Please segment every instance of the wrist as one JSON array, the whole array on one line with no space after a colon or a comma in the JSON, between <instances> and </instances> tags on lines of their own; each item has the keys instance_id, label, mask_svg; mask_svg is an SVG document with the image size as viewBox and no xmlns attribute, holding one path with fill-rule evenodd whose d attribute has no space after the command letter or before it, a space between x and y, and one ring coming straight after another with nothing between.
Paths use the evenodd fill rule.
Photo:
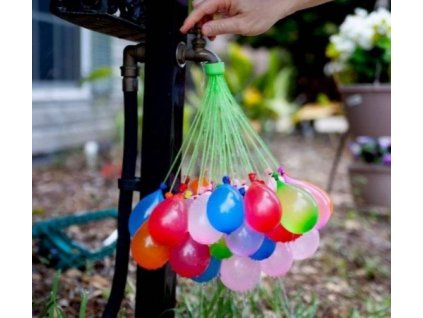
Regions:
<instances>
[{"instance_id":1,"label":"wrist","mask_svg":"<svg viewBox=\"0 0 423 318\"><path fill-rule=\"evenodd\" d=\"M278 1L281 5L281 10L280 15L281 13L281 19L285 17L293 14L299 11L319 5L323 4L332 0L278 0Z\"/></svg>"},{"instance_id":2,"label":"wrist","mask_svg":"<svg viewBox=\"0 0 423 318\"><path fill-rule=\"evenodd\" d=\"M302 9L299 9L299 2L301 1L295 0L276 0L279 6L279 11L278 9L279 15L279 20L280 20L288 16L293 14Z\"/></svg>"}]
</instances>

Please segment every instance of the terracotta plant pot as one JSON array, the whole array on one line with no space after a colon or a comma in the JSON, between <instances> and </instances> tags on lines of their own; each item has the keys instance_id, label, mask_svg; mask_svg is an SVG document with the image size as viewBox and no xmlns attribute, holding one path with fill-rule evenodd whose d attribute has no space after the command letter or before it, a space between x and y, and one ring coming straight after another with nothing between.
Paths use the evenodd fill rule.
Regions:
<instances>
[{"instance_id":1,"label":"terracotta plant pot","mask_svg":"<svg viewBox=\"0 0 423 318\"><path fill-rule=\"evenodd\" d=\"M369 136L374 137L387 136L391 136L391 88L390 84L359 84L357 85L340 86L339 90L342 96L344 103L344 108L351 132L354 137L359 136Z\"/></svg>"},{"instance_id":2,"label":"terracotta plant pot","mask_svg":"<svg viewBox=\"0 0 423 318\"><path fill-rule=\"evenodd\" d=\"M391 168L386 166L374 165L355 162L350 165L349 170L350 184L355 204L359 208L363 208L371 206L390 207L391 195Z\"/></svg>"}]
</instances>

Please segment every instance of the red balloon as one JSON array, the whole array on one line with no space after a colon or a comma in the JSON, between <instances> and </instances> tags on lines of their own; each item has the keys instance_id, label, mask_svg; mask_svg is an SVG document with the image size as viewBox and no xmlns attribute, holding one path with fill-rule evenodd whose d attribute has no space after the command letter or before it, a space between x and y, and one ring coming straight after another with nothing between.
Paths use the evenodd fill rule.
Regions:
<instances>
[{"instance_id":1,"label":"red balloon","mask_svg":"<svg viewBox=\"0 0 423 318\"><path fill-rule=\"evenodd\" d=\"M273 229L280 223L282 215L282 208L279 200L274 191L262 183L256 181L251 184L246 192L244 202L245 200L245 214L247 222L253 229L259 232L264 233L271 231Z\"/></svg>"},{"instance_id":2,"label":"red balloon","mask_svg":"<svg viewBox=\"0 0 423 318\"><path fill-rule=\"evenodd\" d=\"M201 244L195 241L188 235L185 240L180 244L174 247L171 251L169 259L169 263L174 271L181 276L189 278L195 277L201 275L207 268L210 262L211 256L210 258L209 246Z\"/></svg>"},{"instance_id":3,"label":"red balloon","mask_svg":"<svg viewBox=\"0 0 423 318\"><path fill-rule=\"evenodd\" d=\"M276 242L289 242L293 241L302 235L300 234L296 234L292 233L287 230L280 224L271 231L267 233L267 237Z\"/></svg>"},{"instance_id":4,"label":"red balloon","mask_svg":"<svg viewBox=\"0 0 423 318\"><path fill-rule=\"evenodd\" d=\"M172 247L183 241L186 237L188 230L187 206L185 200L179 196L172 196L159 203L152 212L148 224L148 230L152 238L159 244Z\"/></svg>"}]
</instances>

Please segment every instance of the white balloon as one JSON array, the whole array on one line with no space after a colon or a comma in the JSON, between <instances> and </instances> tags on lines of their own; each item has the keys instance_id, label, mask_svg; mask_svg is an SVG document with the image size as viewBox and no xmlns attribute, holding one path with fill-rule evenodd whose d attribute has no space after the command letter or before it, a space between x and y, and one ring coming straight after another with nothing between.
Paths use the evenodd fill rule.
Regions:
<instances>
[{"instance_id":1,"label":"white balloon","mask_svg":"<svg viewBox=\"0 0 423 318\"><path fill-rule=\"evenodd\" d=\"M206 211L207 211L207 203L210 196L212 192L207 192L196 197L193 201L189 207L188 212L188 231L194 240L199 243L208 245L216 242L222 237L222 233L213 228L208 219Z\"/></svg>"}]
</instances>

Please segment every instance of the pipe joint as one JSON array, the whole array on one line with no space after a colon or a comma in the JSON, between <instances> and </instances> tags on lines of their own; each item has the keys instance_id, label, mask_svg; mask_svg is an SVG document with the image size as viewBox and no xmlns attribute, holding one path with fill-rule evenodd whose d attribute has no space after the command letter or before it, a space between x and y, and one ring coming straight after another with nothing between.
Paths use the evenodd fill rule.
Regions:
<instances>
[{"instance_id":1,"label":"pipe joint","mask_svg":"<svg viewBox=\"0 0 423 318\"><path fill-rule=\"evenodd\" d=\"M133 92L138 90L138 82L139 70L138 63L141 63L145 61L145 43L142 42L136 45L129 45L124 49L123 56L123 65L121 68L122 84L122 88L124 92Z\"/></svg>"}]
</instances>

